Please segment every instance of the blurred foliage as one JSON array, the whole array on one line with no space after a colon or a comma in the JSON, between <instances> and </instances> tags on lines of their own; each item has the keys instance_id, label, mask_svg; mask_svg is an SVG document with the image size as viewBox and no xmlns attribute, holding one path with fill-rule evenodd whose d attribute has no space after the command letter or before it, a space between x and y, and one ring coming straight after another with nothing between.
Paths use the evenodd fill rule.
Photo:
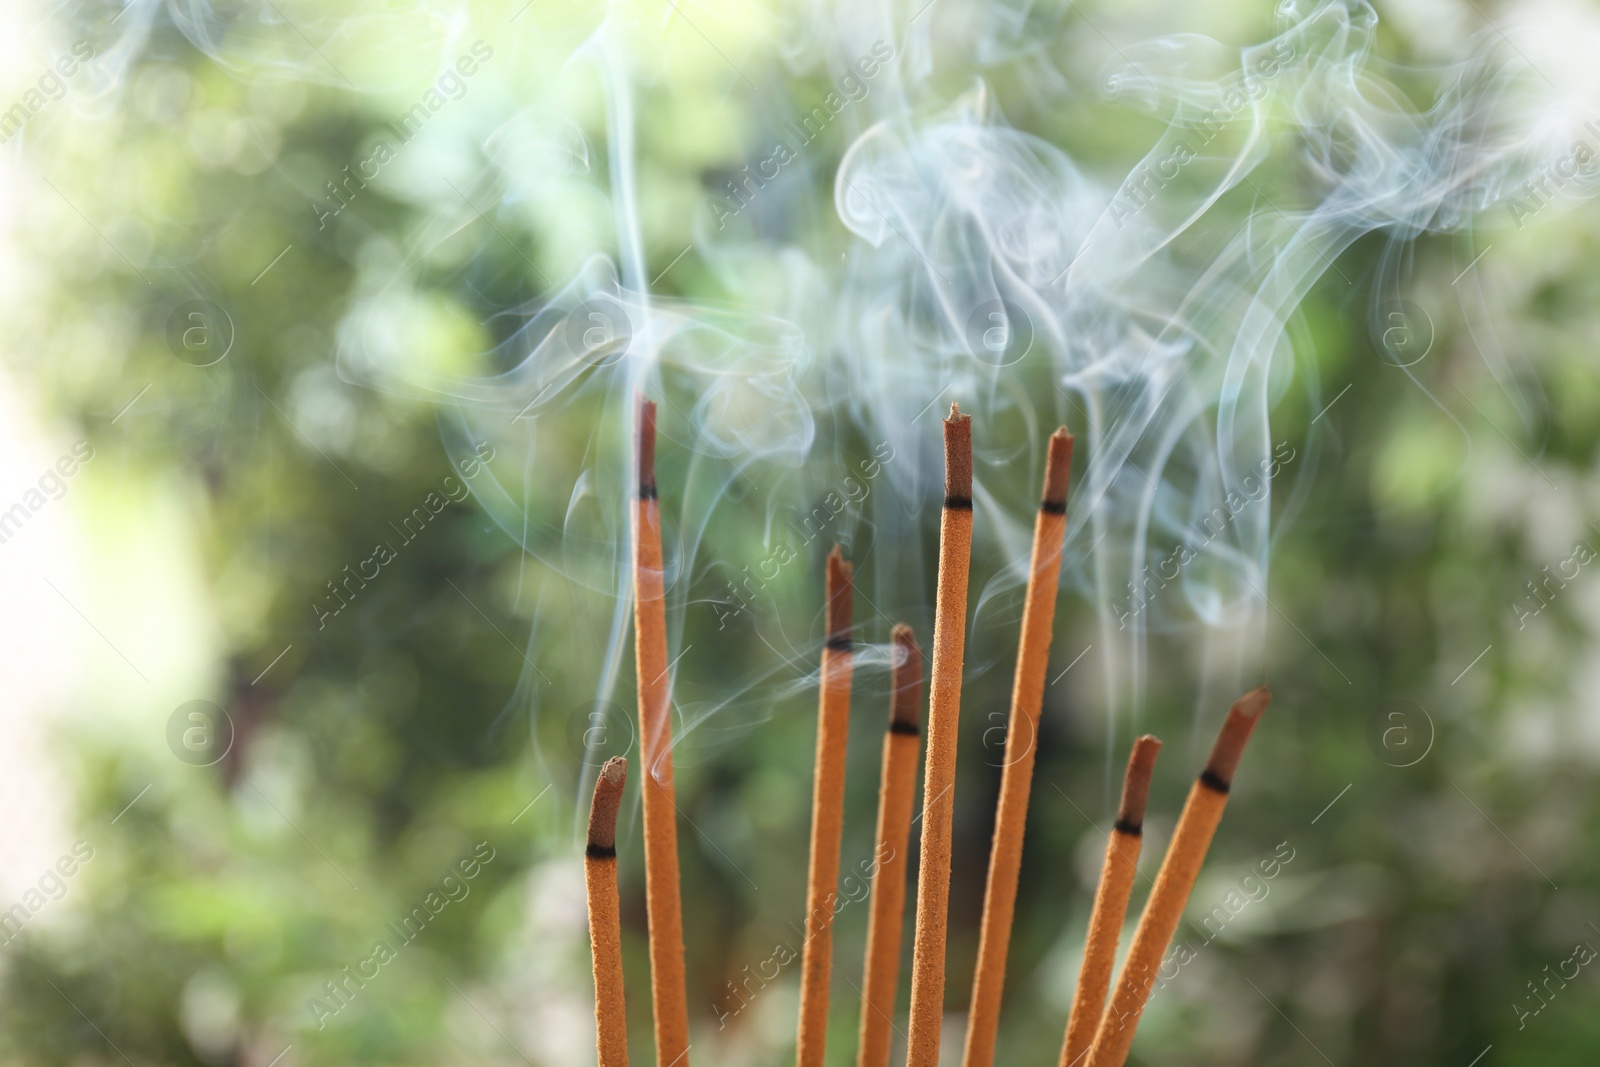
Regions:
<instances>
[{"instance_id":1,"label":"blurred foliage","mask_svg":"<svg viewBox=\"0 0 1600 1067\"><path fill-rule=\"evenodd\" d=\"M63 748L74 771L79 832L95 849L62 916L7 947L0 1040L9 1063L293 1064L591 1062L592 1023L578 834L597 676L613 670L608 729L628 729L632 657L606 661L615 574L579 586L520 550L472 498L447 505L411 540L397 526L452 476L450 417L422 398L341 382L331 357L351 306L369 296L376 264L416 255L419 280L395 326L429 360L469 362L522 325L519 309L565 282L616 235L596 195L612 161L599 155L551 202L516 202L478 180L486 136L554 86L601 13L541 0L525 12L488 3L383 20L354 6L285 4L278 17L137 4L116 27L102 11L54 29L93 41L115 79L93 109L34 118L23 146L28 203L16 235L31 264L8 308L8 364L48 410L98 449L88 533L102 555L157 518L190 531L171 551L199 576L208 664L188 687L151 695L93 675ZM1514 1008L1578 940L1600 945L1594 773L1600 746L1592 657L1600 595L1587 571L1527 620L1528 583L1597 537L1596 435L1594 212L1503 233L1459 290L1465 240L1425 239L1412 248L1406 294L1431 318L1432 351L1402 371L1375 350L1367 312L1381 238L1348 250L1302 308L1295 334L1298 383L1274 414L1274 433L1305 457L1287 472L1265 633L1275 696L1193 903L1201 916L1282 842L1296 859L1154 999L1133 1054L1138 1064L1348 1063L1462 1067L1492 1044L1494 1065L1590 1065L1600 1038L1588 970L1522 1026ZM774 657L749 630L730 634L678 602L681 704L715 704L733 678L753 687L682 743L677 781L696 1062L776 1065L792 1054L797 967L719 1026L740 976L795 937L803 896L815 693L801 684L761 688ZM1131 727L1169 739L1151 803L1145 867L1151 875L1233 680L1194 690L1204 633L1152 634L1148 693L1139 723L1106 723L1092 655L1047 691L998 1063L1054 1062L1123 751ZM822 73L783 65L791 46L775 13L734 4L683 12L646 5L632 22L641 228L659 293L721 301L715 275L691 252L705 196L758 151L735 65L794 107L827 90ZM1021 589L988 600L971 637L958 793L947 1006L958 1022L968 994ZM1141 153L1156 127L1076 91L1046 108L1027 94L1041 65L1060 71L1138 27L1105 7L1084 18L1026 10L1045 46L987 72L1010 121L1115 170ZM494 58L413 148L323 226L310 202L373 145L480 34ZM494 851L469 890L323 1024L309 1006L482 841ZM844 868L868 857L886 693L881 664L857 672ZM651 1053L641 850L634 813L625 815L622 865L633 1056ZM847 245L836 220L794 206L827 204L844 130L810 154L769 218L793 218L818 254ZM200 696L226 706L235 734L225 757L203 770L172 759L163 735L169 709ZM830 1063L852 1063L865 907L848 906L838 921ZM928 635L936 531L926 522L913 541L879 546L860 530L856 558L922 576L925 601L880 606ZM816 654L820 543L772 589L802 658ZM193 299L225 311L232 346L214 366L174 358L169 320ZM1060 604L1051 678L1097 640L1096 605L1070 594ZM531 478L527 508L558 524L574 487L541 482L500 451L485 467L510 484ZM703 556L742 562L767 535L756 516L704 532ZM333 617L312 609L382 541L396 556ZM592 145L605 146L601 96L587 82L561 91ZM570 452L598 447L592 427L623 412L571 409ZM939 85L958 93L980 65L952 40ZM1487 320L1511 351L1497 378L1470 331ZM662 496L693 480L690 462L663 449ZM993 551L974 560L975 590L1014 564ZM1263 15L1241 13L1227 29L1239 41L1261 36ZM97 728L95 708L127 699L142 710ZM864 459L874 444L839 432L838 454ZM750 283L782 289L782 270L760 263ZM862 637L882 643L889 623L874 607ZM1397 55L1417 45L1391 29Z\"/></svg>"}]
</instances>

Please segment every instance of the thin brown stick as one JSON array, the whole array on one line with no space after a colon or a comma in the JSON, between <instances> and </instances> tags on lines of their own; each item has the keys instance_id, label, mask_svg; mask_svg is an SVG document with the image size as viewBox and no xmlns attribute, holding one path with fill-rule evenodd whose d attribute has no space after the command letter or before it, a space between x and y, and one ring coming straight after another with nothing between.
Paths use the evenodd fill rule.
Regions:
<instances>
[{"instance_id":1,"label":"thin brown stick","mask_svg":"<svg viewBox=\"0 0 1600 1067\"><path fill-rule=\"evenodd\" d=\"M1213 748L1209 764L1192 787L1146 905L1110 1001L1100 1021L1084 1067L1123 1067L1161 960L1176 929L1226 804L1234 772L1250 735L1271 698L1264 685L1244 694L1235 702Z\"/></svg>"},{"instance_id":2,"label":"thin brown stick","mask_svg":"<svg viewBox=\"0 0 1600 1067\"><path fill-rule=\"evenodd\" d=\"M606 761L596 782L590 814L585 861L585 875L596 1002L595 1013L599 1067L627 1067L628 1062L615 833L617 816L626 780L626 759L618 757Z\"/></svg>"},{"instance_id":3,"label":"thin brown stick","mask_svg":"<svg viewBox=\"0 0 1600 1067\"><path fill-rule=\"evenodd\" d=\"M946 472L946 493L942 513L924 781L924 803L911 988L907 1067L937 1067L944 1005L948 904L951 869L952 821L972 527L972 453L970 420L954 404L944 425Z\"/></svg>"},{"instance_id":4,"label":"thin brown stick","mask_svg":"<svg viewBox=\"0 0 1600 1067\"><path fill-rule=\"evenodd\" d=\"M1062 426L1049 438L1042 501L1036 520L1005 747L1004 763L992 841L963 1063L968 1067L991 1067L999 1021L1037 740L1053 627L1066 522L1066 501L1073 446L1073 436Z\"/></svg>"},{"instance_id":5,"label":"thin brown stick","mask_svg":"<svg viewBox=\"0 0 1600 1067\"><path fill-rule=\"evenodd\" d=\"M660 515L655 478L655 404L641 399L638 408L638 495L635 508L634 551L636 669L640 723L640 747L645 771L641 787L645 852L646 894L654 1032L658 1067L688 1067L688 1022L675 802L671 750L670 687Z\"/></svg>"},{"instance_id":6,"label":"thin brown stick","mask_svg":"<svg viewBox=\"0 0 1600 1067\"><path fill-rule=\"evenodd\" d=\"M1135 740L1126 769L1118 817L1108 839L1101 877L1093 903L1082 963L1058 1067L1075 1067L1088 1052L1101 1016L1114 967L1116 951L1137 871L1142 844L1142 824L1152 773L1162 743L1154 737L1146 734Z\"/></svg>"},{"instance_id":7,"label":"thin brown stick","mask_svg":"<svg viewBox=\"0 0 1600 1067\"><path fill-rule=\"evenodd\" d=\"M826 561L827 632L822 654L807 897L807 915L802 952L801 994L797 1042L797 1067L822 1067L825 1052L832 950L832 922L836 905L844 800L845 772L853 659L851 640L852 614L852 570L836 544Z\"/></svg>"},{"instance_id":8,"label":"thin brown stick","mask_svg":"<svg viewBox=\"0 0 1600 1067\"><path fill-rule=\"evenodd\" d=\"M898 982L907 874L904 853L908 847L916 781L916 761L920 744L920 710L922 655L909 625L897 624L892 632L893 656L890 721L884 741L876 836L877 845L871 887L857 1067L887 1067Z\"/></svg>"}]
</instances>

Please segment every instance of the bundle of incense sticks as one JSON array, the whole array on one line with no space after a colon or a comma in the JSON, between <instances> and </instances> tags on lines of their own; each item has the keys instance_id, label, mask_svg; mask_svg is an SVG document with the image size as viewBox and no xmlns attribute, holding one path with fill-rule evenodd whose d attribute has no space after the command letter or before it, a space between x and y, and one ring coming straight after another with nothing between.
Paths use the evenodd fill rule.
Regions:
<instances>
[{"instance_id":1,"label":"bundle of incense sticks","mask_svg":"<svg viewBox=\"0 0 1600 1067\"><path fill-rule=\"evenodd\" d=\"M1238 762L1270 695L1262 686L1236 700L1181 815L1113 989L1112 970L1139 860L1144 810L1160 741L1145 735L1133 744L1090 918L1081 970L1061 1050L1060 1067L1122 1067L1164 956L1221 819ZM946 487L941 522L907 1048L907 1067L936 1067L944 1013L945 963L955 775L973 514L971 421L953 405L945 426ZM634 564L636 661L641 744L646 900L657 1067L687 1067L689 1046L671 754L670 701L660 518L655 479L655 407L645 400L638 407ZM1043 493L1033 543L964 1054L964 1067L990 1067L995 1047L1063 544L1073 438L1063 427L1048 440ZM821 1067L826 1041L852 675L851 568L836 545L826 565L825 611L796 1067ZM890 720L884 741L857 1067L885 1067L890 1056L908 867L900 852L909 845L916 780L922 655L909 626L894 626ZM600 1067L627 1064L615 831L627 764L608 761L596 782L586 855Z\"/></svg>"}]
</instances>

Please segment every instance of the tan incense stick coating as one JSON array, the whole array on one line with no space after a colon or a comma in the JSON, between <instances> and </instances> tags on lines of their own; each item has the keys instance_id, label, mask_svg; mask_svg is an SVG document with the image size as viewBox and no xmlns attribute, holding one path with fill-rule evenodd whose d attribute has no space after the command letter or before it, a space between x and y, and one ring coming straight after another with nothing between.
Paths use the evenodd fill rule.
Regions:
<instances>
[{"instance_id":1,"label":"tan incense stick coating","mask_svg":"<svg viewBox=\"0 0 1600 1067\"><path fill-rule=\"evenodd\" d=\"M596 1003L595 1012L599 1067L626 1067L628 1062L621 943L621 931L614 829L626 779L626 759L618 757L606 761L596 782L590 814L585 863L585 874Z\"/></svg>"},{"instance_id":2,"label":"tan incense stick coating","mask_svg":"<svg viewBox=\"0 0 1600 1067\"><path fill-rule=\"evenodd\" d=\"M1066 500L1073 445L1072 435L1062 426L1049 439L1042 502L1037 515L1009 719L1006 734L1004 762L988 871L964 1056L965 1067L990 1067L993 1061L1022 852L1040 716L1051 643L1066 520Z\"/></svg>"},{"instance_id":3,"label":"tan incense stick coating","mask_svg":"<svg viewBox=\"0 0 1600 1067\"><path fill-rule=\"evenodd\" d=\"M1112 975L1117 947L1137 871L1137 865L1142 845L1142 823L1152 774L1161 743L1147 734L1135 740L1124 777L1121 806L1107 845L1100 881L1094 898L1082 963L1059 1062L1061 1067L1076 1067L1088 1052L1100 1019Z\"/></svg>"},{"instance_id":4,"label":"tan incense stick coating","mask_svg":"<svg viewBox=\"0 0 1600 1067\"><path fill-rule=\"evenodd\" d=\"M832 922L836 904L844 799L845 773L853 657L851 647L851 568L836 545L827 559L826 593L827 607L827 635L822 654L805 931L802 949L801 993L797 1045L797 1067L822 1067L825 1052L832 950Z\"/></svg>"},{"instance_id":5,"label":"tan incense stick coating","mask_svg":"<svg viewBox=\"0 0 1600 1067\"><path fill-rule=\"evenodd\" d=\"M646 892L654 1031L658 1067L688 1067L688 1022L675 801L671 753L670 688L660 516L655 477L655 404L641 399L638 409L638 488L634 520L635 636L641 755L644 769L641 788L645 850Z\"/></svg>"},{"instance_id":6,"label":"tan incense stick coating","mask_svg":"<svg viewBox=\"0 0 1600 1067\"><path fill-rule=\"evenodd\" d=\"M937 1067L944 1003L948 900L950 886L952 823L972 525L972 456L970 419L953 406L944 426L946 465L946 496L942 513L924 779L924 799L911 989L907 1067Z\"/></svg>"},{"instance_id":7,"label":"tan incense stick coating","mask_svg":"<svg viewBox=\"0 0 1600 1067\"><path fill-rule=\"evenodd\" d=\"M908 847L915 790L919 732L922 655L909 626L897 624L892 632L895 660L892 670L891 715L883 750L876 837L877 848L871 886L857 1067L888 1067L897 990L907 876L906 851Z\"/></svg>"},{"instance_id":8,"label":"tan incense stick coating","mask_svg":"<svg viewBox=\"0 0 1600 1067\"><path fill-rule=\"evenodd\" d=\"M1258 687L1236 700L1216 742L1209 763L1191 789L1111 997L1085 1062L1085 1067L1123 1067L1159 967L1185 907L1228 799L1233 772L1253 729L1271 697L1265 687Z\"/></svg>"}]
</instances>

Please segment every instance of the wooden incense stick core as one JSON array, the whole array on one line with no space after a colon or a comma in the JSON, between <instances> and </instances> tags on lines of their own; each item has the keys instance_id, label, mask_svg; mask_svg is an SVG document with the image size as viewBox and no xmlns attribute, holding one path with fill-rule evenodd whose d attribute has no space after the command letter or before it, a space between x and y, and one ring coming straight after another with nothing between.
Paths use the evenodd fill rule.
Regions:
<instances>
[{"instance_id":1,"label":"wooden incense stick core","mask_svg":"<svg viewBox=\"0 0 1600 1067\"><path fill-rule=\"evenodd\" d=\"M911 989L907 1067L937 1067L944 1007L945 967L955 776L972 527L972 445L970 420L954 404L944 425L946 472L945 502L942 512L924 780L924 799Z\"/></svg>"},{"instance_id":2,"label":"wooden incense stick core","mask_svg":"<svg viewBox=\"0 0 1600 1067\"><path fill-rule=\"evenodd\" d=\"M596 782L589 820L585 864L585 876L596 1002L595 1015L599 1067L625 1067L628 1063L615 835L616 822L626 778L626 759L618 757L606 761Z\"/></svg>"},{"instance_id":3,"label":"wooden incense stick core","mask_svg":"<svg viewBox=\"0 0 1600 1067\"><path fill-rule=\"evenodd\" d=\"M844 800L845 773L852 672L852 570L836 544L827 559L826 590L827 633L822 653L805 931L803 943L800 1006L797 1045L797 1067L822 1067L826 1042L832 950L832 922L836 906Z\"/></svg>"},{"instance_id":4,"label":"wooden incense stick core","mask_svg":"<svg viewBox=\"0 0 1600 1067\"><path fill-rule=\"evenodd\" d=\"M991 1067L999 1021L1038 732L1051 642L1066 524L1066 501L1073 446L1073 436L1063 426L1049 438L1042 501L1037 515L1005 746L1003 768L990 856L964 1056L965 1067Z\"/></svg>"},{"instance_id":5,"label":"wooden incense stick core","mask_svg":"<svg viewBox=\"0 0 1600 1067\"><path fill-rule=\"evenodd\" d=\"M1154 737L1146 734L1135 741L1124 776L1121 803L1115 824L1109 837L1100 880L1094 899L1082 962L1059 1063L1061 1067L1077 1067L1090 1048L1101 1016L1114 967L1116 951L1136 875L1142 843L1142 823L1153 770L1162 743Z\"/></svg>"},{"instance_id":6,"label":"wooden incense stick core","mask_svg":"<svg viewBox=\"0 0 1600 1067\"><path fill-rule=\"evenodd\" d=\"M671 751L670 688L660 513L655 476L655 404L640 399L637 424L638 492L634 512L635 638L641 756L644 770L641 788L645 852L646 894L654 1030L658 1067L688 1067L688 1021L675 800Z\"/></svg>"},{"instance_id":7,"label":"wooden incense stick core","mask_svg":"<svg viewBox=\"0 0 1600 1067\"><path fill-rule=\"evenodd\" d=\"M922 655L910 627L899 623L892 631L893 656L890 719L883 748L874 863L871 885L857 1067L888 1067L898 982L907 874L906 851L909 845L916 781L916 763L920 742L920 707Z\"/></svg>"},{"instance_id":8,"label":"wooden incense stick core","mask_svg":"<svg viewBox=\"0 0 1600 1067\"><path fill-rule=\"evenodd\" d=\"M1244 748L1271 696L1264 685L1243 695L1234 704L1216 742L1208 764L1191 789L1138 926L1111 999L1101 1019L1084 1067L1123 1067L1163 956L1177 927L1225 807L1234 772Z\"/></svg>"}]
</instances>

